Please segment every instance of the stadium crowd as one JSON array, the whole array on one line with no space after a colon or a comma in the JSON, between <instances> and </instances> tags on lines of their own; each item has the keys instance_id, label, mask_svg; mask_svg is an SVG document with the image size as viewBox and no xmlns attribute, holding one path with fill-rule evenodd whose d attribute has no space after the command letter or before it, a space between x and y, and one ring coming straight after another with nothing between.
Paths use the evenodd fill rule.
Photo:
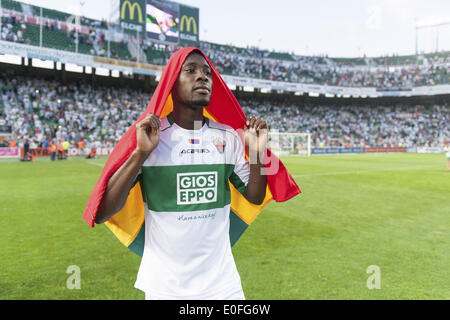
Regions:
<instances>
[{"instance_id":1,"label":"stadium crowd","mask_svg":"<svg viewBox=\"0 0 450 320\"><path fill-rule=\"evenodd\" d=\"M285 61L266 58L261 54L254 56L214 49L209 45L202 44L202 48L218 70L222 73L237 76L259 78L270 80L299 83L324 84L333 86L356 87L381 87L385 88L398 87L404 87L409 88L415 86L442 84L450 83L450 56L443 59L430 59L420 65L414 64L390 69L380 65L349 66L344 63L338 63L326 57L313 57L295 56L296 61Z\"/></svg>"},{"instance_id":2,"label":"stadium crowd","mask_svg":"<svg viewBox=\"0 0 450 320\"><path fill-rule=\"evenodd\" d=\"M144 93L122 88L94 88L78 83L63 85L59 82L1 74L0 79L0 124L11 125L16 142L20 144L29 139L31 149L48 145L48 141L59 141L68 140L73 148L81 141L85 142L86 147L113 147L125 132L137 119L151 99L151 94ZM450 136L450 109L449 105L423 106L398 106L394 107L382 106L319 106L251 100L241 100L240 103L247 116L255 115L269 122L272 128L281 132L311 132L312 147L329 146L362 147L367 146L397 147L400 142L403 147L442 146Z\"/></svg>"},{"instance_id":3,"label":"stadium crowd","mask_svg":"<svg viewBox=\"0 0 450 320\"><path fill-rule=\"evenodd\" d=\"M25 43L25 39L26 25L21 18L17 18L14 16L2 16L0 20L1 22L0 29L0 39L2 40L23 43Z\"/></svg>"},{"instance_id":4,"label":"stadium crowd","mask_svg":"<svg viewBox=\"0 0 450 320\"><path fill-rule=\"evenodd\" d=\"M383 65L378 65L372 58L360 59L368 63L363 66L347 61L335 61L327 57L311 56L300 56L292 54L284 54L284 59L276 58L276 53L260 50L254 47L241 48L230 45L221 45L205 42L200 42L200 47L205 53L220 73L235 76L257 78L276 81L350 87L375 87L388 89L394 87L410 88L416 86L423 86L450 83L450 54L438 54L434 56L422 57L420 63L414 63L409 59L404 60L409 64L390 68ZM164 58L159 60L154 60L151 62L165 65L172 54L181 47L176 45L163 45L145 41L140 45L144 51L151 50L163 52ZM286 59L286 55L292 59Z\"/></svg>"},{"instance_id":5,"label":"stadium crowd","mask_svg":"<svg viewBox=\"0 0 450 320\"><path fill-rule=\"evenodd\" d=\"M253 47L239 48L232 45L222 45L205 42L200 42L200 47L208 56L215 66L222 74L263 79L277 81L350 87L373 87L389 89L393 87L411 88L411 87L450 83L450 53L438 53L433 56L428 55L418 56L413 59L407 58L403 59L397 58L398 62L397 66L385 66L386 60L382 58L366 58L342 59L314 56L301 56L290 53L281 53L271 52ZM105 35L104 22L89 21L89 34L78 33L78 39L74 28L68 33L63 30L63 24L58 23L54 20L49 20L44 27L43 33L51 32L54 38L62 36L67 38L73 51L77 42L82 47L78 49L87 54L137 61L137 57L128 51L127 43L134 40L128 36L123 38L120 42L110 44L108 53L107 39ZM1 20L1 40L27 43L34 42L39 43L39 39L34 39L32 34L28 35L27 28L28 22L25 22L24 16L5 12ZM176 45L157 44L149 40L140 41L141 48L145 53L147 62L165 65L171 54L180 47ZM53 46L51 42L45 42L44 45ZM57 49L69 50L71 49L58 47Z\"/></svg>"},{"instance_id":6,"label":"stadium crowd","mask_svg":"<svg viewBox=\"0 0 450 320\"><path fill-rule=\"evenodd\" d=\"M272 129L282 132L309 132L311 136L311 143L313 147L327 146L336 147L395 147L399 146L408 147L441 147L450 138L450 107L445 105L423 106L397 106L393 107L383 106L324 106L285 104L277 105L269 102L245 101L240 101L246 116L252 115L261 117L270 123Z\"/></svg>"},{"instance_id":7,"label":"stadium crowd","mask_svg":"<svg viewBox=\"0 0 450 320\"><path fill-rule=\"evenodd\" d=\"M58 143L67 139L72 147L76 146L78 141L84 141L87 148L102 146L106 148L113 147L127 129L138 117L150 99L152 95L125 89L110 88L92 89L89 85L72 84L63 86L59 82L2 75L0 85L2 98L0 112L0 124L11 125L14 135L19 143L29 140L31 149L44 146L46 141L54 141Z\"/></svg>"}]
</instances>

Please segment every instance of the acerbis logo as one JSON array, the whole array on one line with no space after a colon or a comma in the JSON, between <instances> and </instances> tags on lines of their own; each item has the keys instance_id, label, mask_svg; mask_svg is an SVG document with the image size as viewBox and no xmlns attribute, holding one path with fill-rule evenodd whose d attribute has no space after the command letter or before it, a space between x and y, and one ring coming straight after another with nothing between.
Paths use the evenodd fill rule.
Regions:
<instances>
[{"instance_id":1,"label":"acerbis logo","mask_svg":"<svg viewBox=\"0 0 450 320\"><path fill-rule=\"evenodd\" d=\"M131 4L130 0L124 0L122 4L121 9L120 16L122 20L125 20L125 15L127 7L128 9L129 14L128 16L130 21L134 21L136 19L134 19L136 11L137 11L138 15L138 21L139 23L143 23L143 15L141 7L138 1Z\"/></svg>"},{"instance_id":2,"label":"acerbis logo","mask_svg":"<svg viewBox=\"0 0 450 320\"><path fill-rule=\"evenodd\" d=\"M197 23L194 17L189 17L185 15L183 15L180 21L180 31L184 33L185 25L186 27L187 32L191 32L191 24L193 27L193 34L197 35L198 32L197 27Z\"/></svg>"},{"instance_id":3,"label":"acerbis logo","mask_svg":"<svg viewBox=\"0 0 450 320\"><path fill-rule=\"evenodd\" d=\"M196 173L177 173L177 204L182 205L197 204L208 203L217 201L217 172L200 172Z\"/></svg>"},{"instance_id":4,"label":"acerbis logo","mask_svg":"<svg viewBox=\"0 0 450 320\"><path fill-rule=\"evenodd\" d=\"M193 154L197 153L201 154L206 153L210 153L210 150L208 149L183 149L180 153L180 155L187 154Z\"/></svg>"}]
</instances>

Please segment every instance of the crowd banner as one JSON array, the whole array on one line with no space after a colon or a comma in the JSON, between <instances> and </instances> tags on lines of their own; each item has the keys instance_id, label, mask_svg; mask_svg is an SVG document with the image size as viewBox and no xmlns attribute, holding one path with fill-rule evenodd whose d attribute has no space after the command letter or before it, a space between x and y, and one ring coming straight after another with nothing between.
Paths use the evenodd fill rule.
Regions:
<instances>
[{"instance_id":1,"label":"crowd banner","mask_svg":"<svg viewBox=\"0 0 450 320\"><path fill-rule=\"evenodd\" d=\"M418 147L417 149L417 153L442 153L445 151L442 148L438 147Z\"/></svg>"},{"instance_id":2,"label":"crowd banner","mask_svg":"<svg viewBox=\"0 0 450 320\"><path fill-rule=\"evenodd\" d=\"M45 148L41 147L42 148L38 148L30 149L31 154L35 157L43 157L50 156L50 152L49 148ZM24 150L25 149L21 148L21 157L25 156L24 155Z\"/></svg>"},{"instance_id":3,"label":"crowd banner","mask_svg":"<svg viewBox=\"0 0 450 320\"><path fill-rule=\"evenodd\" d=\"M23 157L24 153L24 149L22 147L20 150L16 148L0 148L0 158L2 158L2 155L13 154L9 157ZM48 157L51 155L50 148L41 147L39 148L30 149L31 154L35 157ZM90 148L85 149L83 154L80 154L80 150L76 148L69 148L68 155L71 156L87 156L91 152ZM97 148L96 153L97 156L108 156L112 152L113 148L99 147L101 148ZM14 151L4 151L7 149L12 149L12 150L16 149L18 151L15 151L17 154L14 153Z\"/></svg>"},{"instance_id":4,"label":"crowd banner","mask_svg":"<svg viewBox=\"0 0 450 320\"><path fill-rule=\"evenodd\" d=\"M360 153L364 153L364 148L352 148L334 147L328 147L324 148L313 148L311 149L311 153L316 155L321 154L345 154Z\"/></svg>"},{"instance_id":5,"label":"crowd banner","mask_svg":"<svg viewBox=\"0 0 450 320\"><path fill-rule=\"evenodd\" d=\"M69 156L79 156L80 154L80 150L75 148L69 148Z\"/></svg>"},{"instance_id":6,"label":"crowd banner","mask_svg":"<svg viewBox=\"0 0 450 320\"><path fill-rule=\"evenodd\" d=\"M1 125L0 126L0 135L5 136L7 136L11 134L12 132L12 127L11 125L3 124Z\"/></svg>"},{"instance_id":7,"label":"crowd banner","mask_svg":"<svg viewBox=\"0 0 450 320\"><path fill-rule=\"evenodd\" d=\"M407 148L405 147L366 147L365 150L366 153L383 153L400 152L407 152Z\"/></svg>"},{"instance_id":8,"label":"crowd banner","mask_svg":"<svg viewBox=\"0 0 450 320\"><path fill-rule=\"evenodd\" d=\"M8 148L0 147L0 158L17 158L20 156L18 148Z\"/></svg>"},{"instance_id":9,"label":"crowd banner","mask_svg":"<svg viewBox=\"0 0 450 320\"><path fill-rule=\"evenodd\" d=\"M97 155L104 155L102 156L110 155L111 151L112 153L113 148L98 148L97 151Z\"/></svg>"},{"instance_id":10,"label":"crowd banner","mask_svg":"<svg viewBox=\"0 0 450 320\"><path fill-rule=\"evenodd\" d=\"M136 62L132 61L128 61L103 57L96 56L92 58L94 63L103 67L109 67L113 66L117 69L134 70L134 72L141 71L146 71L152 75L161 75L163 68L163 66Z\"/></svg>"},{"instance_id":11,"label":"crowd banner","mask_svg":"<svg viewBox=\"0 0 450 320\"><path fill-rule=\"evenodd\" d=\"M95 67L93 61L93 56L89 55L66 51L28 45L19 43L0 40L0 53L5 54L9 54L19 56L44 60L48 60L57 62L58 61L62 63L70 63L74 64L91 66Z\"/></svg>"},{"instance_id":12,"label":"crowd banner","mask_svg":"<svg viewBox=\"0 0 450 320\"><path fill-rule=\"evenodd\" d=\"M403 97L427 95L448 94L450 93L450 85L446 84L440 85L417 87L407 90L402 89L395 91L381 91L374 87L363 87L365 88L331 86L315 84L294 83L243 77L224 75L222 76L224 80L228 85L246 87L251 87L260 89L275 90L289 92L310 93L326 95L360 98L365 98L370 97L374 98L379 97L393 97L391 96Z\"/></svg>"}]
</instances>

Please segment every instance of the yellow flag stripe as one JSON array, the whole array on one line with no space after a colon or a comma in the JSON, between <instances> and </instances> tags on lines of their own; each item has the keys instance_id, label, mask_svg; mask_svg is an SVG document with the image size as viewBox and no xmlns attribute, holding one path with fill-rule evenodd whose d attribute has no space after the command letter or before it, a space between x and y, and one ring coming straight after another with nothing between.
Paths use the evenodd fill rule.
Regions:
<instances>
[{"instance_id":1,"label":"yellow flag stripe","mask_svg":"<svg viewBox=\"0 0 450 320\"><path fill-rule=\"evenodd\" d=\"M130 191L126 202L123 208L105 223L107 226L124 245L128 247L134 240L139 232L142 225L144 223L145 217L144 205L142 195L140 184L138 182Z\"/></svg>"},{"instance_id":2,"label":"yellow flag stripe","mask_svg":"<svg viewBox=\"0 0 450 320\"><path fill-rule=\"evenodd\" d=\"M265 199L261 205L251 204L230 182L231 200L231 209L239 218L249 225L253 222L262 210L273 198L269 188L267 186Z\"/></svg>"}]
</instances>

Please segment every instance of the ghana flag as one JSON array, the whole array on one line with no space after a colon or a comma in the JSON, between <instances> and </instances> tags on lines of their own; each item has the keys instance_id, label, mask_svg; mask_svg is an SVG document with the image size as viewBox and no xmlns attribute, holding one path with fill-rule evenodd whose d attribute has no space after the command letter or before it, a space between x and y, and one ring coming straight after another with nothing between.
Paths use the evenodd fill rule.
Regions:
<instances>
[{"instance_id":1,"label":"ghana flag","mask_svg":"<svg viewBox=\"0 0 450 320\"><path fill-rule=\"evenodd\" d=\"M183 64L188 55L195 50L202 54L211 67L213 86L210 105L204 108L204 116L218 122L231 126L234 130L243 129L246 122L246 118L237 100L210 61L202 51L194 47L186 47L175 52L169 60L163 71L158 85L145 111L140 117L128 130L116 145L108 159L86 205L83 216L84 220L93 228L95 224L95 217L109 180L129 157L136 147L136 123L140 122L149 112L164 118L173 111L171 92ZM287 201L301 192L294 180L280 160L267 149L265 157L266 168L277 168L276 172L268 174L266 196L261 205L256 205L247 201L237 189L230 183L231 195L230 230L230 237L231 245L234 245L243 233L256 218L263 208L272 200L279 202ZM142 191L139 182L131 188L125 206L105 223L118 239L127 247L142 257L144 247L145 227L144 221L145 217Z\"/></svg>"}]
</instances>

